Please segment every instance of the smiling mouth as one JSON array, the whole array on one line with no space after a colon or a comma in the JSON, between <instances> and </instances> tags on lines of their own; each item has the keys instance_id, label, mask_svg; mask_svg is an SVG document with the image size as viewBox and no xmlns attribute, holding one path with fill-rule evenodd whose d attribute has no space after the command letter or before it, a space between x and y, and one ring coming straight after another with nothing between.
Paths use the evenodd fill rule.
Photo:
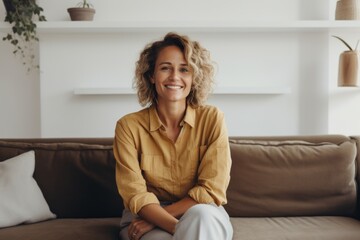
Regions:
<instances>
[{"instance_id":1,"label":"smiling mouth","mask_svg":"<svg viewBox=\"0 0 360 240\"><path fill-rule=\"evenodd\" d=\"M166 88L171 89L181 89L184 87L177 85L165 85Z\"/></svg>"}]
</instances>

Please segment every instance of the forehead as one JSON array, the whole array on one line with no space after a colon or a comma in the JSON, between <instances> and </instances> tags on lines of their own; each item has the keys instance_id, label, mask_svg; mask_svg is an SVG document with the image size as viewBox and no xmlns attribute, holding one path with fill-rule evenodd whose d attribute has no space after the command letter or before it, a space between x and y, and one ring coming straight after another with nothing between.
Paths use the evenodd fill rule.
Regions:
<instances>
[{"instance_id":1,"label":"forehead","mask_svg":"<svg viewBox=\"0 0 360 240\"><path fill-rule=\"evenodd\" d=\"M169 62L169 63L173 62L177 62L186 63L186 61L184 55L184 54L179 47L175 46L168 46L159 51L156 62L159 64L162 62Z\"/></svg>"}]
</instances>

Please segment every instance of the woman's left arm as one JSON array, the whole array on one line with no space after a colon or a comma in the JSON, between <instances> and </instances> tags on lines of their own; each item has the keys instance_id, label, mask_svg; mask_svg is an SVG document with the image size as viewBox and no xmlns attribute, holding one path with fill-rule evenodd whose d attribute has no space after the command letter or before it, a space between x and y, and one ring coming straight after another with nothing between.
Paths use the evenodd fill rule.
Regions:
<instances>
[{"instance_id":1,"label":"woman's left arm","mask_svg":"<svg viewBox=\"0 0 360 240\"><path fill-rule=\"evenodd\" d=\"M199 165L198 174L198 180L196 184L188 193L191 198L200 203L214 203L219 206L227 203L226 192L230 179L231 157L229 145L229 140L226 126L223 113L218 111L212 116L208 116L212 120L211 129L204 130L209 132L208 140L208 144Z\"/></svg>"}]
</instances>

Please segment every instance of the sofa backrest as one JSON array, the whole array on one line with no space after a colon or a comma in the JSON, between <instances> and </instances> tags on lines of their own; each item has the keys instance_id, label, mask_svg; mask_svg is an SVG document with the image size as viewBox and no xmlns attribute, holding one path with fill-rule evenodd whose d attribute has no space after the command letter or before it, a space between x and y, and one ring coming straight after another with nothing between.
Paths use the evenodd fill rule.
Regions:
<instances>
[{"instance_id":1,"label":"sofa backrest","mask_svg":"<svg viewBox=\"0 0 360 240\"><path fill-rule=\"evenodd\" d=\"M322 136L250 137L246 138L234 137L230 139L230 145L232 157L231 181L228 190L228 203L225 207L231 216L244 217L308 216L328 215L355 216L357 204L357 186L356 182L357 166L356 161L357 151L356 142L348 137L339 135L327 135Z\"/></svg>"},{"instance_id":2,"label":"sofa backrest","mask_svg":"<svg viewBox=\"0 0 360 240\"><path fill-rule=\"evenodd\" d=\"M115 162L112 150L112 139L21 139L9 141L0 140L0 162L32 149L35 150L35 167L34 178L37 182L52 212L56 214L59 218L114 217L121 216L123 207L122 201L118 193L115 181Z\"/></svg>"},{"instance_id":3,"label":"sofa backrest","mask_svg":"<svg viewBox=\"0 0 360 240\"><path fill-rule=\"evenodd\" d=\"M357 153L356 161L357 169L356 179L357 181L357 188L358 194L357 201L358 199L357 206L357 216L359 220L360 218L360 150L360 136L351 136L351 139L356 142L358 152Z\"/></svg>"},{"instance_id":4,"label":"sofa backrest","mask_svg":"<svg viewBox=\"0 0 360 240\"><path fill-rule=\"evenodd\" d=\"M230 144L232 159L231 179L227 193L228 203L225 207L231 217L282 216L291 216L334 215L353 216L360 201L356 205L357 192L355 178L360 184L360 156L355 148L360 146L360 137L348 137L340 135L324 135L318 136L247 137L230 137ZM52 211L59 217L114 217L121 216L123 204L117 190L115 179L115 161L112 150L112 138L86 138L81 139L0 139L0 162L32 149L35 150L36 163L34 177L43 193Z\"/></svg>"}]
</instances>

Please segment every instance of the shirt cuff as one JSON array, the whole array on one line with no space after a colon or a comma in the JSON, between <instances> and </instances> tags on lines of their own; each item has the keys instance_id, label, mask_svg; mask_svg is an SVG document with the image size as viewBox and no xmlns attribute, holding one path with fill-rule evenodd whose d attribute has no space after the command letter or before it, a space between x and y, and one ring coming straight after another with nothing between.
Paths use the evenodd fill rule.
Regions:
<instances>
[{"instance_id":1,"label":"shirt cuff","mask_svg":"<svg viewBox=\"0 0 360 240\"><path fill-rule=\"evenodd\" d=\"M188 193L189 196L193 199L199 203L205 204L214 203L218 205L219 205L218 203L214 201L213 197L203 188L199 186L195 186L194 188L190 189L190 191Z\"/></svg>"},{"instance_id":2,"label":"shirt cuff","mask_svg":"<svg viewBox=\"0 0 360 240\"><path fill-rule=\"evenodd\" d=\"M138 194L131 199L129 203L129 209L133 214L137 214L141 209L143 207L149 204L161 204L155 195L155 194L147 192L148 193L144 193Z\"/></svg>"}]
</instances>

